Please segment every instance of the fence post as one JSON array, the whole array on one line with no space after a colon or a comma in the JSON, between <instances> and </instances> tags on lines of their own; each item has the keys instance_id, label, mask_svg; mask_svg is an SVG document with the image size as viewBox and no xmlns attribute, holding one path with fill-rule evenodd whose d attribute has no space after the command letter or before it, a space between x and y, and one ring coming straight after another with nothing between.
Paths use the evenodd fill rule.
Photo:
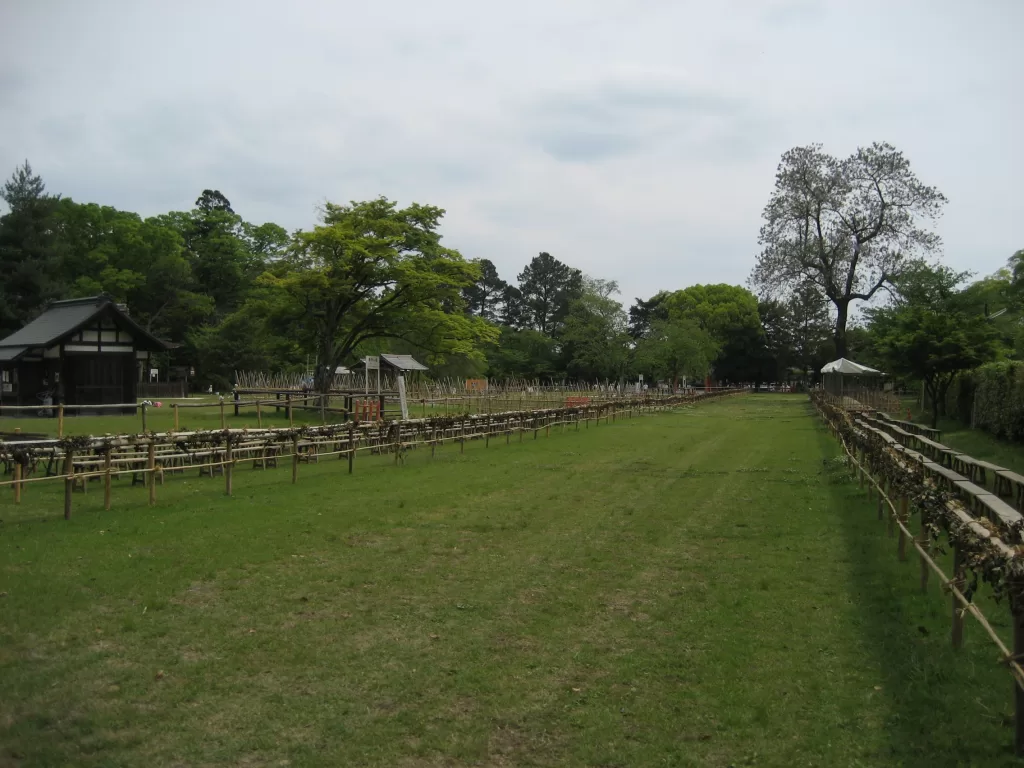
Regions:
<instances>
[{"instance_id":1,"label":"fence post","mask_svg":"<svg viewBox=\"0 0 1024 768\"><path fill-rule=\"evenodd\" d=\"M179 431L179 406L176 402L173 406L174 430L175 432Z\"/></svg>"},{"instance_id":2,"label":"fence post","mask_svg":"<svg viewBox=\"0 0 1024 768\"><path fill-rule=\"evenodd\" d=\"M62 438L64 434L64 404L60 403L58 406L58 438Z\"/></svg>"},{"instance_id":3,"label":"fence post","mask_svg":"<svg viewBox=\"0 0 1024 768\"><path fill-rule=\"evenodd\" d=\"M148 489L149 505L154 506L156 502L156 482L155 459L155 443L151 441L148 446L147 455L147 469Z\"/></svg>"},{"instance_id":4,"label":"fence post","mask_svg":"<svg viewBox=\"0 0 1024 768\"><path fill-rule=\"evenodd\" d=\"M958 600L955 595L951 595L952 612L951 641L954 649L960 649L963 644L963 638L964 624ZM964 558L960 547L954 543L953 560L953 573L950 585L962 590L964 583Z\"/></svg>"},{"instance_id":5,"label":"fence post","mask_svg":"<svg viewBox=\"0 0 1024 768\"><path fill-rule=\"evenodd\" d=\"M930 549L930 540L925 517L926 513L923 508L919 511L920 521L920 526L919 543L922 549L927 553ZM924 556L920 556L920 581L922 593L926 593L928 588L929 572L929 568Z\"/></svg>"},{"instance_id":6,"label":"fence post","mask_svg":"<svg viewBox=\"0 0 1024 768\"><path fill-rule=\"evenodd\" d=\"M353 472L353 466L355 451L355 429L354 422L350 422L349 435L348 471L351 475Z\"/></svg>"},{"instance_id":7,"label":"fence post","mask_svg":"<svg viewBox=\"0 0 1024 768\"><path fill-rule=\"evenodd\" d=\"M73 479L72 475L73 465L73 452L69 447L65 452L64 472L65 480L64 517L67 520L71 518L72 504L72 497Z\"/></svg>"},{"instance_id":8,"label":"fence post","mask_svg":"<svg viewBox=\"0 0 1024 768\"><path fill-rule=\"evenodd\" d=\"M290 428L294 424L293 420L293 416L292 399L290 393L286 397L286 409Z\"/></svg>"},{"instance_id":9,"label":"fence post","mask_svg":"<svg viewBox=\"0 0 1024 768\"><path fill-rule=\"evenodd\" d=\"M142 431L144 434L147 430L147 416L148 406L144 401L141 407Z\"/></svg>"},{"instance_id":10,"label":"fence post","mask_svg":"<svg viewBox=\"0 0 1024 768\"><path fill-rule=\"evenodd\" d=\"M221 427L221 429L226 429L226 424L225 409L224 400L223 396L220 396L219 404Z\"/></svg>"},{"instance_id":11,"label":"fence post","mask_svg":"<svg viewBox=\"0 0 1024 768\"><path fill-rule=\"evenodd\" d=\"M228 435L226 445L224 464L225 490L229 498L233 493L233 469L234 465L233 452L233 448L230 435Z\"/></svg>"},{"instance_id":12,"label":"fence post","mask_svg":"<svg viewBox=\"0 0 1024 768\"><path fill-rule=\"evenodd\" d=\"M902 562L907 561L907 538L904 529L909 520L908 507L908 497L904 495L900 497L899 514L899 522L903 524L899 527L898 542L898 559Z\"/></svg>"},{"instance_id":13,"label":"fence post","mask_svg":"<svg viewBox=\"0 0 1024 768\"><path fill-rule=\"evenodd\" d=\"M106 511L111 508L112 454L112 448L107 445L104 455L104 507Z\"/></svg>"},{"instance_id":14,"label":"fence post","mask_svg":"<svg viewBox=\"0 0 1024 768\"><path fill-rule=\"evenodd\" d=\"M298 444L298 436L295 434L292 438L292 482L294 485L297 481L299 459Z\"/></svg>"},{"instance_id":15,"label":"fence post","mask_svg":"<svg viewBox=\"0 0 1024 768\"><path fill-rule=\"evenodd\" d=\"M233 394L234 416L238 417L240 414L240 393L236 390Z\"/></svg>"},{"instance_id":16,"label":"fence post","mask_svg":"<svg viewBox=\"0 0 1024 768\"><path fill-rule=\"evenodd\" d=\"M1018 757L1024 755L1024 692L1014 679L1013 683L1015 706L1015 753ZM1013 620L1013 642L1012 649L1015 659L1021 659L1024 655L1024 610L1021 610L1022 606L1014 604L1020 602L1020 597L1011 598L1011 608Z\"/></svg>"}]
</instances>

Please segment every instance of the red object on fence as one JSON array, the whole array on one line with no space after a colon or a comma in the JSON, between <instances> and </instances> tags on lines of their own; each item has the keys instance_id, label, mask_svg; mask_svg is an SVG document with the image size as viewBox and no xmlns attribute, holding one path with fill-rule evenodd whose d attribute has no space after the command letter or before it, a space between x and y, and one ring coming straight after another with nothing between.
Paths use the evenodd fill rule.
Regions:
<instances>
[{"instance_id":1,"label":"red object on fence","mask_svg":"<svg viewBox=\"0 0 1024 768\"><path fill-rule=\"evenodd\" d=\"M380 402L376 399L356 399L354 405L354 415L358 421L372 421L379 420L380 416Z\"/></svg>"}]
</instances>

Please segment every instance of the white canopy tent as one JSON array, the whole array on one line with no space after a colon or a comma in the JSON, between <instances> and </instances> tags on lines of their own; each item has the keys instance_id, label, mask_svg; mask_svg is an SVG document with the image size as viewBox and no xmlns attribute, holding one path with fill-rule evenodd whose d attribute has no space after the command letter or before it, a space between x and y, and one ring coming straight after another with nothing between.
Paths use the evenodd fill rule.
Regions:
<instances>
[{"instance_id":1,"label":"white canopy tent","mask_svg":"<svg viewBox=\"0 0 1024 768\"><path fill-rule=\"evenodd\" d=\"M825 365L821 370L821 374L835 373L853 375L884 375L880 371L857 363L844 358L840 358Z\"/></svg>"},{"instance_id":2,"label":"white canopy tent","mask_svg":"<svg viewBox=\"0 0 1024 768\"><path fill-rule=\"evenodd\" d=\"M863 390L867 388L863 377L877 377L876 382L885 374L875 369L844 358L839 359L828 363L820 370L823 375L823 388L831 394L842 397L847 394L856 394L852 390ZM857 377L853 386L847 386L843 380L847 377Z\"/></svg>"}]
</instances>

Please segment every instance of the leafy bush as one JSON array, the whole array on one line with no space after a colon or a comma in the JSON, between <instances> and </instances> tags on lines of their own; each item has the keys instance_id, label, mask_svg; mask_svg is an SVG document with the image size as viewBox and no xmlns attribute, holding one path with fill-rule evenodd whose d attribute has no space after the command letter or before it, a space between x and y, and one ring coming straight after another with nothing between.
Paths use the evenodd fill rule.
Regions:
<instances>
[{"instance_id":1,"label":"leafy bush","mask_svg":"<svg viewBox=\"0 0 1024 768\"><path fill-rule=\"evenodd\" d=\"M1002 438L1012 440L1024 440L1024 365L1018 362L999 362L981 366L972 373L974 421L976 427Z\"/></svg>"}]
</instances>

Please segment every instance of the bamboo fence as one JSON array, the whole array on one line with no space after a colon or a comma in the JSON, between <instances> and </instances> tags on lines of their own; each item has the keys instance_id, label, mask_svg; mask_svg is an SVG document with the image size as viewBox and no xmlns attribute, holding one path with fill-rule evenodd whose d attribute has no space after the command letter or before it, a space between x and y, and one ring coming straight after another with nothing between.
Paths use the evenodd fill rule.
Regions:
<instances>
[{"instance_id":1,"label":"bamboo fence","mask_svg":"<svg viewBox=\"0 0 1024 768\"><path fill-rule=\"evenodd\" d=\"M927 593L930 573L937 577L943 590L951 593L951 619L950 640L955 649L964 643L964 616L971 615L1000 652L999 660L1012 674L1015 705L1014 748L1018 756L1024 755L1024 613L1024 519L1019 511L1024 502L1024 476L956 451L924 435L909 432L879 413L851 412L838 397L817 393L811 398L832 434L840 441L848 465L870 496L877 495L878 520L888 517L888 536L897 538L897 557L905 562L909 542L920 558L920 591ZM979 582L991 585L997 597L1008 597L1012 621L1012 651L972 599ZM945 535L953 554L952 575L948 575L934 559L941 533ZM912 513L918 512L920 528L916 536L910 529ZM1007 496L1016 502L1016 508L1002 499Z\"/></svg>"},{"instance_id":2,"label":"bamboo fence","mask_svg":"<svg viewBox=\"0 0 1024 768\"><path fill-rule=\"evenodd\" d=\"M468 414L389 421L351 421L347 423L275 428L235 429L58 438L0 442L0 460L9 479L0 481L0 487L11 487L14 503L18 505L37 483L63 483L64 519L71 518L74 493L86 493L94 483L103 489L105 509L111 508L114 480L130 476L131 486L145 485L150 506L156 504L158 486L189 471L198 471L199 477L222 477L226 495L232 495L236 469L243 463L251 463L251 468L265 470L291 465L291 482L298 482L300 464L318 463L331 457L347 462L347 473L353 473L358 454L389 455L400 465L410 449L429 449L432 458L439 447L455 443L463 453L467 442L482 441L486 448L495 440L522 442L527 435L548 437L553 429L578 431L623 419L714 399L732 392L724 389L717 392L581 403L567 407Z\"/></svg>"}]
</instances>

